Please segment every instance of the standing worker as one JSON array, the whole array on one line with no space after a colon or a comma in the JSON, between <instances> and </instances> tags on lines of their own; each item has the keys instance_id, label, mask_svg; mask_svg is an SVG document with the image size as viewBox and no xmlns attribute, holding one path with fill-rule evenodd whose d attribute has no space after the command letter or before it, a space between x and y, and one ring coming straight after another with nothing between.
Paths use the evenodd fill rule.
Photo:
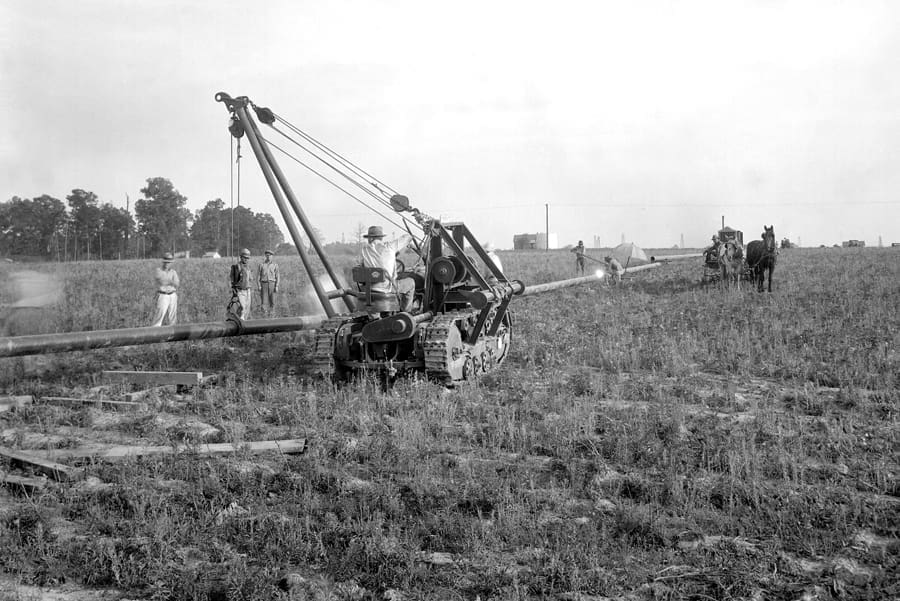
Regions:
<instances>
[{"instance_id":1,"label":"standing worker","mask_svg":"<svg viewBox=\"0 0 900 601\"><path fill-rule=\"evenodd\" d=\"M177 289L180 283L177 272L171 267L175 256L170 252L165 252L162 258L162 267L156 269L155 273L156 289L155 301L156 305L152 320L151 327L158 327L164 325L175 325L177 316Z\"/></svg>"},{"instance_id":2,"label":"standing worker","mask_svg":"<svg viewBox=\"0 0 900 601\"><path fill-rule=\"evenodd\" d=\"M576 275L580 272L583 276L585 271L585 248L582 240L579 240L577 245L570 251L575 253L575 271Z\"/></svg>"},{"instance_id":3,"label":"standing worker","mask_svg":"<svg viewBox=\"0 0 900 601\"><path fill-rule=\"evenodd\" d=\"M404 235L392 242L383 241L384 236L383 229L379 226L371 226L363 237L368 240L361 250L360 260L363 267L381 268L385 271L386 280L372 285L371 290L375 292L386 293L393 293L397 295L401 311L412 311L415 289L415 281L410 278L396 279L396 272L397 252L411 242L412 236Z\"/></svg>"},{"instance_id":4,"label":"standing worker","mask_svg":"<svg viewBox=\"0 0 900 601\"><path fill-rule=\"evenodd\" d=\"M265 250L265 261L259 265L258 272L258 287L261 298L261 307L266 316L271 316L274 310L275 304L275 295L278 291L279 275L279 269L277 264L271 260L274 253L270 250Z\"/></svg>"},{"instance_id":5,"label":"standing worker","mask_svg":"<svg viewBox=\"0 0 900 601\"><path fill-rule=\"evenodd\" d=\"M236 297L241 306L241 311L239 317L242 321L250 318L251 294L252 275L249 263L250 257L250 251L245 248L240 251L240 256L239 263L231 265L230 280L233 296Z\"/></svg>"}]
</instances>

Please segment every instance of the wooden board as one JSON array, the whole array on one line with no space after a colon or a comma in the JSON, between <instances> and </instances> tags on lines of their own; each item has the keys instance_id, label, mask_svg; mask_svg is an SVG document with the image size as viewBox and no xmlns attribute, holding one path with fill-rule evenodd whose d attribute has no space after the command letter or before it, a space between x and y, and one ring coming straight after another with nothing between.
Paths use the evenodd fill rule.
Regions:
<instances>
[{"instance_id":1,"label":"wooden board","mask_svg":"<svg viewBox=\"0 0 900 601\"><path fill-rule=\"evenodd\" d=\"M288 439L282 440L233 443L221 443L190 445L148 446L129 446L123 445L87 447L45 450L30 450L29 453L49 459L68 458L91 458L109 461L113 461L142 456L173 454L194 454L204 456L225 455L243 452L257 453L268 452L278 452L284 454L298 454L306 451L306 439Z\"/></svg>"},{"instance_id":2,"label":"wooden board","mask_svg":"<svg viewBox=\"0 0 900 601\"><path fill-rule=\"evenodd\" d=\"M14 408L20 408L33 403L33 397L29 395L20 395L18 396L0 396L0 412L8 411Z\"/></svg>"},{"instance_id":3,"label":"wooden board","mask_svg":"<svg viewBox=\"0 0 900 601\"><path fill-rule=\"evenodd\" d=\"M42 452L13 450L5 447L0 447L0 456L5 457L16 463L21 463L26 464L35 469L58 481L71 481L77 479L81 474L81 470L55 462L51 459L47 458Z\"/></svg>"},{"instance_id":4,"label":"wooden board","mask_svg":"<svg viewBox=\"0 0 900 601\"><path fill-rule=\"evenodd\" d=\"M202 372L180 372L158 371L103 371L102 376L106 381L120 383L149 384L174 385L188 385L195 386L200 384L202 377Z\"/></svg>"},{"instance_id":5,"label":"wooden board","mask_svg":"<svg viewBox=\"0 0 900 601\"><path fill-rule=\"evenodd\" d=\"M8 486L12 488L16 488L21 487L27 491L42 490L46 484L45 480L37 478L20 476L12 474L5 474L0 477L0 483Z\"/></svg>"},{"instance_id":6,"label":"wooden board","mask_svg":"<svg viewBox=\"0 0 900 601\"><path fill-rule=\"evenodd\" d=\"M36 402L41 403L69 405L82 405L86 404L95 405L102 408L125 411L146 411L147 407L146 403L126 401L120 401L108 399L85 399L66 397L40 397Z\"/></svg>"}]
</instances>

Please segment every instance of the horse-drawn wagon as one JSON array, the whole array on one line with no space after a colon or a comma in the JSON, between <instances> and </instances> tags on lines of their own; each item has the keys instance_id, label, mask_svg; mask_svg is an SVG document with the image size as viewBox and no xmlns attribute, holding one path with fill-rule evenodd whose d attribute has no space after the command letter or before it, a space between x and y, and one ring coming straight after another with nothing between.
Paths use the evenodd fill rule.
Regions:
<instances>
[{"instance_id":1,"label":"horse-drawn wagon","mask_svg":"<svg viewBox=\"0 0 900 601\"><path fill-rule=\"evenodd\" d=\"M702 283L712 283L719 282L730 277L736 281L750 278L750 271L744 258L743 232L727 227L722 227L713 238L713 244L704 251L703 256L704 261L702 279Z\"/></svg>"}]
</instances>

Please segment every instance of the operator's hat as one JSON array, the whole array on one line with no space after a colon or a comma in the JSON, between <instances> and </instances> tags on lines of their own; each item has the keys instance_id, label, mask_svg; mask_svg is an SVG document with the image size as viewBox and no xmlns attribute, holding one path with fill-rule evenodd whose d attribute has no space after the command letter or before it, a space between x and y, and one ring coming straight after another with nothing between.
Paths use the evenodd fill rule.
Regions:
<instances>
[{"instance_id":1,"label":"operator's hat","mask_svg":"<svg viewBox=\"0 0 900 601\"><path fill-rule=\"evenodd\" d=\"M241 257L245 257L245 256L249 258L251 255L249 249L243 248L245 249L241 249L240 254Z\"/></svg>"},{"instance_id":2,"label":"operator's hat","mask_svg":"<svg viewBox=\"0 0 900 601\"><path fill-rule=\"evenodd\" d=\"M172 253L171 252L167 252L163 254L162 258L163 262L172 262L174 261L174 257Z\"/></svg>"},{"instance_id":3,"label":"operator's hat","mask_svg":"<svg viewBox=\"0 0 900 601\"><path fill-rule=\"evenodd\" d=\"M381 226L369 226L367 233L362 237L369 238L379 238L384 237L383 230Z\"/></svg>"},{"instance_id":4,"label":"operator's hat","mask_svg":"<svg viewBox=\"0 0 900 601\"><path fill-rule=\"evenodd\" d=\"M488 241L484 243L483 248L486 252L489 252L495 250L494 244L490 241Z\"/></svg>"},{"instance_id":5,"label":"operator's hat","mask_svg":"<svg viewBox=\"0 0 900 601\"><path fill-rule=\"evenodd\" d=\"M268 250L268 249L264 251L265 256L266 255L273 255L274 253L270 250Z\"/></svg>"}]
</instances>

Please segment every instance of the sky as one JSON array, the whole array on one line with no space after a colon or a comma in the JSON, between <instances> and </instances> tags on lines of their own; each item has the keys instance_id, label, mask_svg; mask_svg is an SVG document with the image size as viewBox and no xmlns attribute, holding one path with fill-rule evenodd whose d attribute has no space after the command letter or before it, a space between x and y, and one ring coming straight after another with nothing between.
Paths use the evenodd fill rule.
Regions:
<instances>
[{"instance_id":1,"label":"sky","mask_svg":"<svg viewBox=\"0 0 900 601\"><path fill-rule=\"evenodd\" d=\"M722 223L745 232L745 241L759 237L764 225L775 225L776 235L810 247L859 238L871 246L900 240L900 2L872 0L748 1L469 1L266 1L4 0L0 5L0 100L8 113L0 143L0 201L49 195L63 200L75 187L92 191L104 202L133 207L149 177L166 177L183 194L192 213L215 198L275 216L287 239L288 231L246 142L237 186L226 109L213 99L217 92L250 97L410 198L412 205L435 217L464 221L478 238L511 249L514 234L551 231L561 244L614 245L625 239L647 248L704 246ZM287 158L275 153L307 216L328 241L351 240L368 225L396 227Z\"/></svg>"}]
</instances>

